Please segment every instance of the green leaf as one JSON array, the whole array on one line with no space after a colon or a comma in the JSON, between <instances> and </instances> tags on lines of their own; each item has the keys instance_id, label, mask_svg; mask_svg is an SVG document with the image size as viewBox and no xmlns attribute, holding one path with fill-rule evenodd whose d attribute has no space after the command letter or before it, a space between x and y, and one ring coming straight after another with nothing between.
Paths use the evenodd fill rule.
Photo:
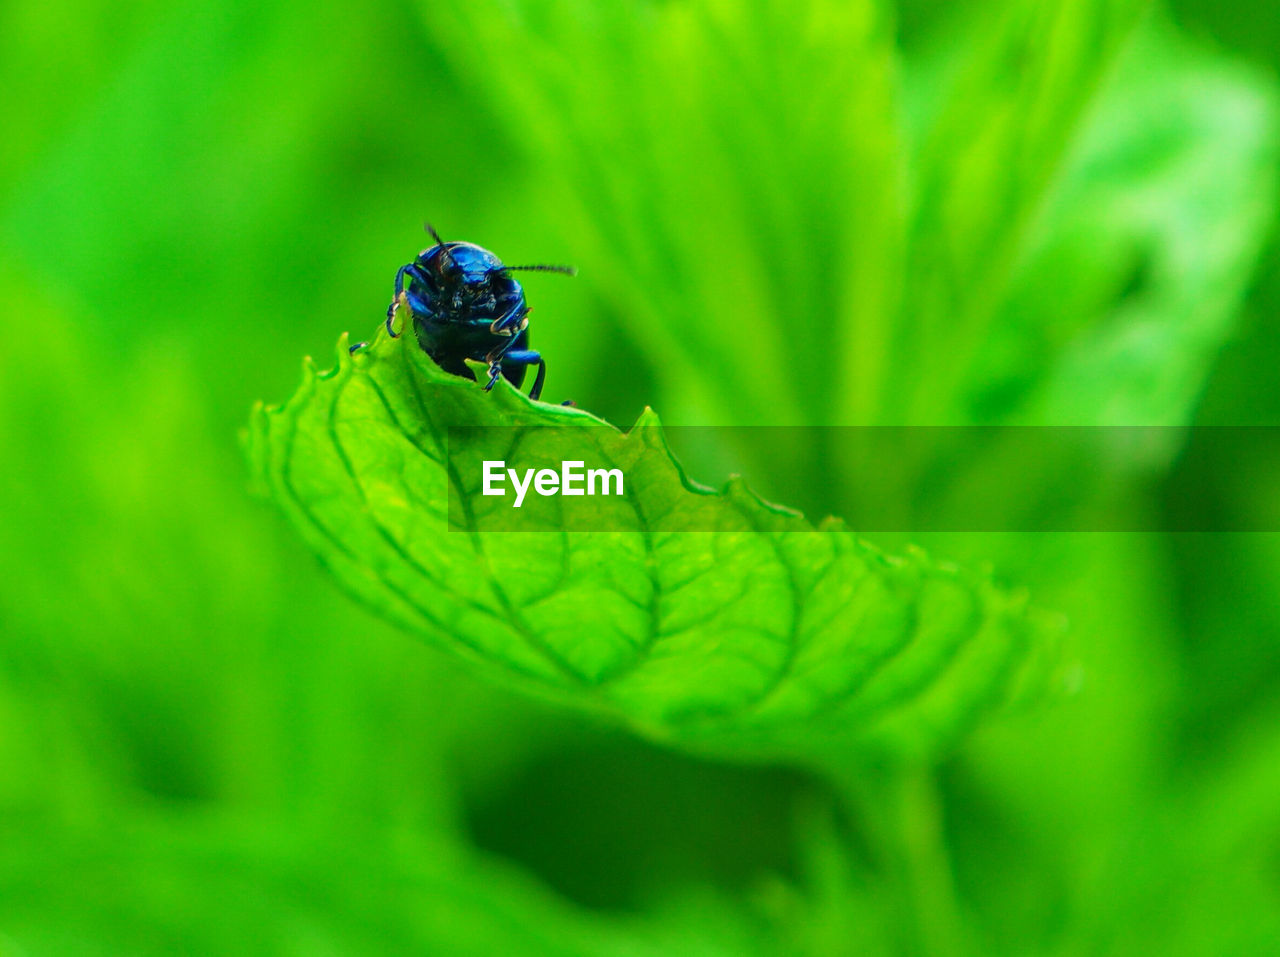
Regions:
<instances>
[{"instance_id":1,"label":"green leaf","mask_svg":"<svg viewBox=\"0 0 1280 957\"><path fill-rule=\"evenodd\" d=\"M535 403L503 382L491 393L439 369L407 335L394 340L382 332L371 345L350 356L343 338L334 370L319 374L308 359L302 387L284 407L255 409L248 447L255 472L344 587L367 606L489 671L569 702L617 716L651 737L716 751L797 756L857 750L903 755L927 755L1038 674L1049 629L1026 609L1025 597L1003 593L987 579L915 553L890 558L830 519L817 530L798 514L761 502L738 480L718 494L687 481L666 448L656 416L648 411L626 435L581 410ZM592 509L624 509L616 532L550 532L522 510L508 509L507 531L483 530L481 500L466 497L469 531L448 530L449 495L467 496L469 483L446 455L447 428L494 427L485 458L506 459L512 429L537 433L543 455L620 465L629 477L626 499L587 499ZM719 530L694 533L659 531L654 518L662 513L668 526Z\"/></svg>"}]
</instances>

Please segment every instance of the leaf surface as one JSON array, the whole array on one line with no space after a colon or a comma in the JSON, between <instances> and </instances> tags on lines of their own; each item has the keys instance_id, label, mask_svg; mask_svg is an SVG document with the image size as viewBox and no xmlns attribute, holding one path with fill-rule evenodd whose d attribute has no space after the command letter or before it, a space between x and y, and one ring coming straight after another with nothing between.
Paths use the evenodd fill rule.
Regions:
<instances>
[{"instance_id":1,"label":"leaf surface","mask_svg":"<svg viewBox=\"0 0 1280 957\"><path fill-rule=\"evenodd\" d=\"M816 529L798 514L758 500L739 480L717 493L687 480L664 444L660 424L650 411L625 435L583 411L533 402L503 382L487 395L476 384L443 372L406 335L394 340L382 332L371 345L349 356L344 336L335 369L319 374L308 360L300 391L281 408L256 408L248 443L255 470L313 548L348 591L371 608L489 671L570 702L616 715L649 736L712 751L800 756L858 749L902 755L930 753L1038 673L1049 629L985 577L931 560L921 552L891 558L831 520ZM628 479L626 498L576 499L575 508L615 511L603 533L551 530L531 512L474 494L479 475L462 475L461 457L447 455L450 428L458 425L492 444L479 455L505 461L514 433L539 444L539 455L621 466ZM464 514L462 529L448 525L450 487Z\"/></svg>"}]
</instances>

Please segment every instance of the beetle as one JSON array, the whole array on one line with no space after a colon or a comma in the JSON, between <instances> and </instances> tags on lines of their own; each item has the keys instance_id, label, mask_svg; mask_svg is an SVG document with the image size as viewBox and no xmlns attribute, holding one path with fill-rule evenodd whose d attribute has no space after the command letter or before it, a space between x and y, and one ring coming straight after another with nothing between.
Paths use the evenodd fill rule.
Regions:
<instances>
[{"instance_id":1,"label":"beetle","mask_svg":"<svg viewBox=\"0 0 1280 957\"><path fill-rule=\"evenodd\" d=\"M529 397L538 400L545 380L546 364L540 353L529 349L528 317L530 310L521 284L509 274L516 271L540 271L576 275L574 267L544 264L505 266L495 254L471 242L445 242L429 223L425 228L435 242L396 272L395 295L387 311L386 328L392 337L398 336L392 325L396 307L402 298L407 303L420 347L445 371L474 380L475 376L464 360L488 362L488 392L502 375L519 389L529 365L537 365L537 373Z\"/></svg>"}]
</instances>

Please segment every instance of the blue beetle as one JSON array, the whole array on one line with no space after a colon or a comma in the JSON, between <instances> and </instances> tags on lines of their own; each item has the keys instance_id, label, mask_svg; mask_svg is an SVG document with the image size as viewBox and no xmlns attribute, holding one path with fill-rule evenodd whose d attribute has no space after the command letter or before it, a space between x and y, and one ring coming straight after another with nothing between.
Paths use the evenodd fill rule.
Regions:
<instances>
[{"instance_id":1,"label":"blue beetle","mask_svg":"<svg viewBox=\"0 0 1280 957\"><path fill-rule=\"evenodd\" d=\"M445 371L475 380L465 359L487 362L489 378L484 390L490 390L502 374L519 389L529 364L539 367L529 395L533 400L540 398L547 366L539 353L528 348L528 307L522 286L509 273L520 270L576 274L572 267L553 265L506 266L492 252L470 242L444 242L430 224L425 227L436 243L397 271L394 297L388 309L386 322L388 333L396 337L392 320L402 294L409 307L420 347Z\"/></svg>"}]
</instances>

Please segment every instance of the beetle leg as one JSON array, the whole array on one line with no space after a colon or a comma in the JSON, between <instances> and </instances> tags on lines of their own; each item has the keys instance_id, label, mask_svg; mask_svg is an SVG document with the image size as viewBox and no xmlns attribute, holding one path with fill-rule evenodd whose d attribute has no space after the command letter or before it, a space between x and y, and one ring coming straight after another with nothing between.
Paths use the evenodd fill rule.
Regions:
<instances>
[{"instance_id":1,"label":"beetle leg","mask_svg":"<svg viewBox=\"0 0 1280 957\"><path fill-rule=\"evenodd\" d=\"M413 264L406 264L397 271L394 287L394 296L387 310L386 327L388 333L392 338L396 338L400 335L394 331L393 322L396 309L404 293L404 276L413 269Z\"/></svg>"},{"instance_id":2,"label":"beetle leg","mask_svg":"<svg viewBox=\"0 0 1280 957\"><path fill-rule=\"evenodd\" d=\"M505 320L500 319L491 324L490 329L491 334L513 337L517 336L527 328L529 324L527 309L525 314L515 328L511 328L509 324L504 324Z\"/></svg>"},{"instance_id":3,"label":"beetle leg","mask_svg":"<svg viewBox=\"0 0 1280 957\"><path fill-rule=\"evenodd\" d=\"M404 265L397 272L395 283L395 295L388 309L386 323L387 332L393 338L397 338L399 334L394 331L393 320L397 307L403 303L414 315L430 312L429 301L424 299L420 292L416 292L413 286L406 287L405 280L406 275L429 294L433 286L428 277L417 262Z\"/></svg>"},{"instance_id":4,"label":"beetle leg","mask_svg":"<svg viewBox=\"0 0 1280 957\"><path fill-rule=\"evenodd\" d=\"M538 365L538 370L534 383L529 393L531 399L537 400L540 396L545 378L546 368L545 362L539 352L532 350L522 350L508 349L498 358L497 362L506 361L522 365ZM491 389L501 371L500 364L490 366L490 381L485 390Z\"/></svg>"},{"instance_id":5,"label":"beetle leg","mask_svg":"<svg viewBox=\"0 0 1280 957\"><path fill-rule=\"evenodd\" d=\"M539 398L545 377L545 363L540 354L534 350L512 348L517 342L527 323L528 307L518 313L521 321L518 330L506 334L510 336L501 346L493 348L486 357L489 364L489 379L485 387L485 391L491 390L502 373L502 363L507 362L525 366L535 364L539 367L534 384L528 395L535 400Z\"/></svg>"},{"instance_id":6,"label":"beetle leg","mask_svg":"<svg viewBox=\"0 0 1280 957\"><path fill-rule=\"evenodd\" d=\"M535 401L539 400L545 379L546 371L546 362L540 358L537 360L538 370L536 374L534 383L529 392L529 397Z\"/></svg>"},{"instance_id":7,"label":"beetle leg","mask_svg":"<svg viewBox=\"0 0 1280 957\"><path fill-rule=\"evenodd\" d=\"M489 379L484 387L484 391L491 391L501 374L501 364L505 355L511 348L515 341L513 337L507 340L503 345L490 351L486 357L488 364Z\"/></svg>"},{"instance_id":8,"label":"beetle leg","mask_svg":"<svg viewBox=\"0 0 1280 957\"><path fill-rule=\"evenodd\" d=\"M496 335L515 336L527 326L530 307L517 305L505 314L492 322L489 331Z\"/></svg>"},{"instance_id":9,"label":"beetle leg","mask_svg":"<svg viewBox=\"0 0 1280 957\"><path fill-rule=\"evenodd\" d=\"M492 390L502 372L500 360L492 360L489 366L489 377L484 389L485 392Z\"/></svg>"}]
</instances>

